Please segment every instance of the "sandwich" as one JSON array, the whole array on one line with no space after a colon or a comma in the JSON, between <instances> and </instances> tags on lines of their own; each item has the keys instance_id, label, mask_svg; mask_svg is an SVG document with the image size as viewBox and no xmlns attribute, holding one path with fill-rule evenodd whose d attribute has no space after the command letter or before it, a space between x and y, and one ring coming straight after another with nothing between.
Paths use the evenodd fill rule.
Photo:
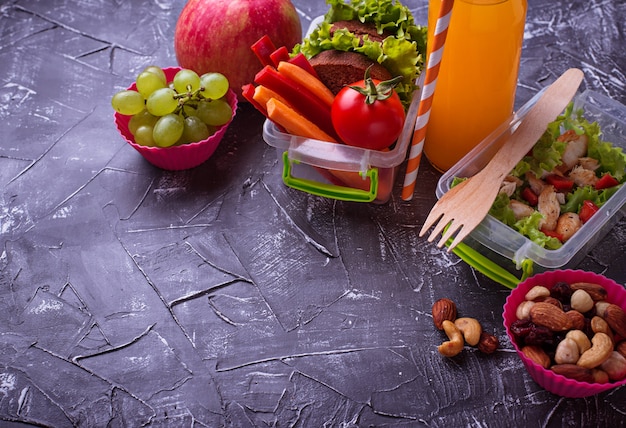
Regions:
<instances>
[{"instance_id":1,"label":"sandwich","mask_svg":"<svg viewBox=\"0 0 626 428\"><path fill-rule=\"evenodd\" d=\"M407 107L416 88L416 81L423 68L426 46L426 28L415 24L411 11L405 6L395 0L325 0L330 7L323 20L302 42L294 47L293 54L303 53L311 64L322 82L335 94L345 86L363 79L366 70L370 68L371 78L383 81L399 76L403 77L401 83L395 88L403 103Z\"/></svg>"}]
</instances>

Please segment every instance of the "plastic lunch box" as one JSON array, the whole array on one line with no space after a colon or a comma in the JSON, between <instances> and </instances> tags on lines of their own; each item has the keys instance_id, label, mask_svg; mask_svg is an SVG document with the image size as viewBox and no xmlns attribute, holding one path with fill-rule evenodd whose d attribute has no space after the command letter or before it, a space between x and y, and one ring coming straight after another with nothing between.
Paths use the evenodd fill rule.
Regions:
<instances>
[{"instance_id":1,"label":"plastic lunch box","mask_svg":"<svg viewBox=\"0 0 626 428\"><path fill-rule=\"evenodd\" d=\"M573 267L580 262L588 252L626 213L626 186L622 186L578 232L560 248L555 250L545 249L489 215L478 226L454 251L467 262L502 284L512 288L520 281L508 270L502 268L502 261L514 262L515 269L524 268L524 277L532 273L533 264L539 265L540 270ZM496 129L477 146L441 177L436 188L436 194L439 199L449 190L454 177L470 177L482 169L495 153L500 145L516 128L541 95L542 90L530 100L508 121ZM574 109L582 108L584 117L591 122L598 121L602 133L601 139L626 150L626 107L619 103L603 95L589 91L577 94L574 100Z\"/></svg>"},{"instance_id":2,"label":"plastic lunch box","mask_svg":"<svg viewBox=\"0 0 626 428\"><path fill-rule=\"evenodd\" d=\"M316 195L341 200L362 202L385 203L390 198L398 167L406 158L407 150L412 138L420 97L417 90L407 112L403 131L393 147L387 151L371 150L296 136L281 132L273 122L266 120L263 127L263 137L267 144L276 148L279 159L283 165L282 180L287 186ZM335 180L336 171L361 174L364 185L362 188L351 187Z\"/></svg>"},{"instance_id":3,"label":"plastic lunch box","mask_svg":"<svg viewBox=\"0 0 626 428\"><path fill-rule=\"evenodd\" d=\"M386 151L369 150L351 146L294 136L280 131L273 122L266 120L263 127L263 138L268 145L276 148L279 160L283 166L282 179L287 186L320 196L342 200L383 204L390 198L399 165L406 159L407 150L411 142L419 104L420 93L418 89L412 97L412 101L406 114L405 124L402 133L390 150ZM352 187L335 179L334 171L361 174L363 182L363 186ZM307 34L311 33L323 19L323 16L319 16L310 23ZM418 80L418 87L422 86Z\"/></svg>"}]
</instances>

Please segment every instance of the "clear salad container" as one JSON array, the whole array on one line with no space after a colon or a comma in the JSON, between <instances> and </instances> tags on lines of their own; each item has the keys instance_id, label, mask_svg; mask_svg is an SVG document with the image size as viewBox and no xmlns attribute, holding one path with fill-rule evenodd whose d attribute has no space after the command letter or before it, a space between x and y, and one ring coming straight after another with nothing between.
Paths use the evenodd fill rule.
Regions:
<instances>
[{"instance_id":1,"label":"clear salad container","mask_svg":"<svg viewBox=\"0 0 626 428\"><path fill-rule=\"evenodd\" d=\"M577 231L575 235L558 248L553 250L544 248L493 217L489 214L464 241L458 250L459 255L469 263L482 270L495 280L512 288L520 281L502 268L502 259L514 262L516 269L533 264L549 269L575 267L588 252L626 213L626 186L622 185L620 189L603 204L598 212ZM449 190L455 177L469 177L475 174L487 164L502 143L516 128L541 95L540 91L513 115L511 119L495 130L476 147L441 177L436 188L436 194L439 199ZM574 100L574 110L583 108L583 117L590 122L598 121L601 132L601 140L610 142L626 151L626 107L612 99L592 91L587 91L577 94ZM494 256L498 262L493 263Z\"/></svg>"}]
</instances>

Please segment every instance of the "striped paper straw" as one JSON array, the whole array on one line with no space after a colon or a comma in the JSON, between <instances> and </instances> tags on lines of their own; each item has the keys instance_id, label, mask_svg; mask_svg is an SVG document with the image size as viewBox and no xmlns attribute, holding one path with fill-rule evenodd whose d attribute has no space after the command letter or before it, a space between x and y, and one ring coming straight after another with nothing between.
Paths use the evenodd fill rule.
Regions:
<instances>
[{"instance_id":1,"label":"striped paper straw","mask_svg":"<svg viewBox=\"0 0 626 428\"><path fill-rule=\"evenodd\" d=\"M412 199L424 144L425 135L434 93L445 41L452 11L453 0L442 0L434 32L433 42L427 61L427 67L425 73L424 85L422 90L415 127L408 159L405 178L402 193L402 199L407 201Z\"/></svg>"}]
</instances>

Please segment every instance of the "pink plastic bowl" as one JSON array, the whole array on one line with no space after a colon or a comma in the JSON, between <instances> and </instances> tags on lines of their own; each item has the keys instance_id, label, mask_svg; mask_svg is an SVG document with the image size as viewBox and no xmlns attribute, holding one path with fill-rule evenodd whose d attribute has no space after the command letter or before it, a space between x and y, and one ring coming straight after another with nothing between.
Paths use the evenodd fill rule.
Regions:
<instances>
[{"instance_id":1,"label":"pink plastic bowl","mask_svg":"<svg viewBox=\"0 0 626 428\"><path fill-rule=\"evenodd\" d=\"M217 128L216 132L207 139L202 141L164 148L143 146L135 143L134 138L127 127L130 120L130 116L122 115L116 112L114 115L114 119L116 126L123 138L149 162L158 167L167 170L182 170L192 168L201 164L211 157L217 148L233 119L227 123ZM234 118L237 108L237 95L229 88L226 98L232 109ZM163 69L169 83L181 68L179 67L171 67ZM136 86L134 82L128 89L132 90L136 90Z\"/></svg>"},{"instance_id":2,"label":"pink plastic bowl","mask_svg":"<svg viewBox=\"0 0 626 428\"><path fill-rule=\"evenodd\" d=\"M511 325L516 319L516 309L524 299L527 292L535 285L542 285L550 288L560 281L569 283L578 282L593 282L601 285L606 289L608 294L607 301L616 304L626 311L626 288L616 282L601 275L590 272L578 270L554 270L535 275L520 283L509 295L504 306L503 319L507 334L510 340L533 380L548 391L560 396L574 398L588 397L626 384L626 379L616 382L602 383L592 383L580 382L560 375L535 363L524 355L516 343L510 329Z\"/></svg>"}]
</instances>

